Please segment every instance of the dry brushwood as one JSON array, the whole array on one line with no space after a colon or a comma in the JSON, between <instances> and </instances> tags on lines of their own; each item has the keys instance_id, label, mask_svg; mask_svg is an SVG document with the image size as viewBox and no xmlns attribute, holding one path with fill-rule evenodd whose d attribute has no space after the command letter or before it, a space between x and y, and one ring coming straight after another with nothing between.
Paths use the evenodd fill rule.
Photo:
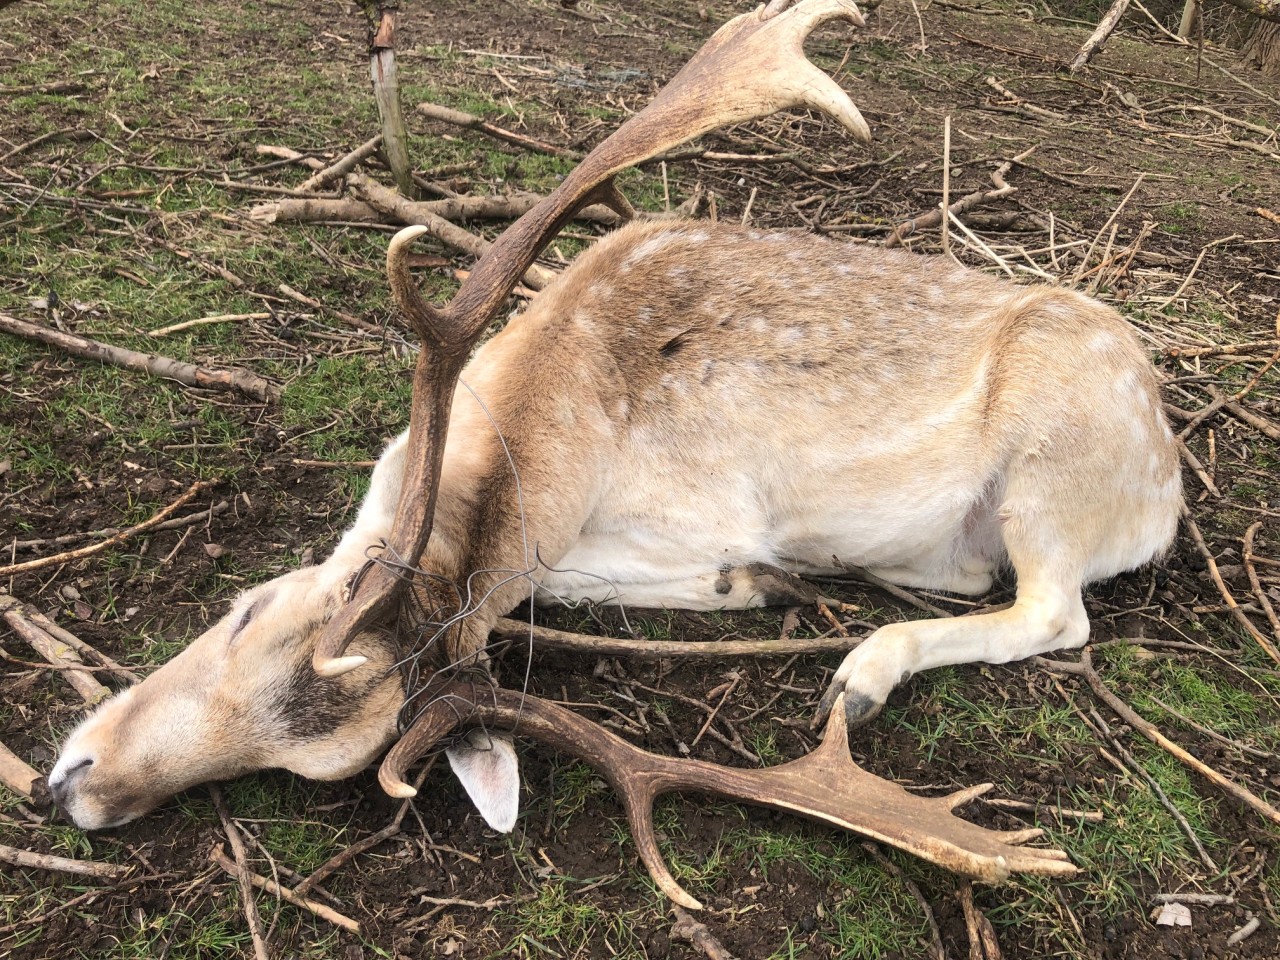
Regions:
<instances>
[{"instance_id":1,"label":"dry brushwood","mask_svg":"<svg viewBox=\"0 0 1280 960\"><path fill-rule=\"evenodd\" d=\"M150 374L196 387L237 392L262 402L278 400L282 392L279 386L247 370L206 368L160 356L119 347L34 324L0 313L0 331L55 346L72 355Z\"/></svg>"},{"instance_id":2,"label":"dry brushwood","mask_svg":"<svg viewBox=\"0 0 1280 960\"><path fill-rule=\"evenodd\" d=\"M91 545L57 554L0 567L0 577L33 571L92 557L136 535L158 527L179 509L202 493L219 485L221 480L208 480L194 482L182 495L149 519L125 529L106 539Z\"/></svg>"},{"instance_id":3,"label":"dry brushwood","mask_svg":"<svg viewBox=\"0 0 1280 960\"><path fill-rule=\"evenodd\" d=\"M957 218L968 211L1011 195L1017 192L1017 188L1008 184L1003 178L1014 165L1029 156L1036 147L1031 148L1001 165L990 175L995 189L975 191L950 204L947 211L951 218ZM898 224L885 242L885 247L893 247L920 231L940 225L943 221L943 213L940 205L939 207Z\"/></svg>"},{"instance_id":4,"label":"dry brushwood","mask_svg":"<svg viewBox=\"0 0 1280 960\"><path fill-rule=\"evenodd\" d=\"M10 628L48 662L56 667L84 666L84 662L71 646L48 633L25 616L21 604L13 598L6 595L0 595L0 613ZM111 691L96 680L88 672L61 668L61 673L66 682L74 688L88 706L96 704L110 696Z\"/></svg>"}]
</instances>

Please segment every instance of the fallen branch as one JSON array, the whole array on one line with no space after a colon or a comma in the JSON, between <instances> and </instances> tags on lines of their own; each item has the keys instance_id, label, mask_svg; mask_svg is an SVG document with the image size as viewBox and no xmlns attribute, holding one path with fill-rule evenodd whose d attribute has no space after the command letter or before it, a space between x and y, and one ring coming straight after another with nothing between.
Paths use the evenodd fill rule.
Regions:
<instances>
[{"instance_id":1,"label":"fallen branch","mask_svg":"<svg viewBox=\"0 0 1280 960\"><path fill-rule=\"evenodd\" d=\"M236 391L263 402L279 399L282 391L279 386L247 370L231 368L224 369L206 368L160 356L119 347L34 324L0 313L0 331L55 346L73 355L178 381L187 385L209 389Z\"/></svg>"},{"instance_id":2,"label":"fallen branch","mask_svg":"<svg viewBox=\"0 0 1280 960\"><path fill-rule=\"evenodd\" d=\"M480 259L493 244L465 230L437 215L422 212L419 205L393 190L367 177L357 174L349 174L347 181L349 187L362 199L381 212L403 223L424 226L433 237L450 246ZM533 263L523 274L523 283L534 289L541 290L559 276L553 271Z\"/></svg>"},{"instance_id":3,"label":"fallen branch","mask_svg":"<svg viewBox=\"0 0 1280 960\"><path fill-rule=\"evenodd\" d=\"M356 328L368 333L381 334L381 329L376 325L352 315L331 307L294 289L286 284L280 283L277 289L283 295L323 313L331 315Z\"/></svg>"},{"instance_id":4,"label":"fallen branch","mask_svg":"<svg viewBox=\"0 0 1280 960\"><path fill-rule=\"evenodd\" d=\"M11 609L35 627L47 634L56 641L66 644L79 654L97 663L97 667L90 666L86 668L95 671L99 670L124 677L134 684L141 680L136 673L122 666L113 659L100 652L29 605L21 604L16 598L0 593L0 613L6 613Z\"/></svg>"},{"instance_id":5,"label":"fallen branch","mask_svg":"<svg viewBox=\"0 0 1280 960\"><path fill-rule=\"evenodd\" d=\"M29 561L0 567L0 577L28 572L82 559L98 554L123 541L158 526L176 511L201 493L220 484L220 479L194 482L180 497L149 519L126 529L107 539L85 547Z\"/></svg>"},{"instance_id":6,"label":"fallen branch","mask_svg":"<svg viewBox=\"0 0 1280 960\"><path fill-rule=\"evenodd\" d=\"M1251 525L1245 533L1242 544L1242 562L1254 594L1268 619L1277 642L1280 643L1280 620L1260 582L1254 563L1255 557L1253 547L1255 536L1261 525L1261 520Z\"/></svg>"},{"instance_id":7,"label":"fallen branch","mask_svg":"<svg viewBox=\"0 0 1280 960\"><path fill-rule=\"evenodd\" d=\"M309 911L318 917L353 934L359 934L361 929L358 922L321 903L298 896L294 892L267 878L248 870L242 862L234 862L219 848L215 848L209 858L232 877L247 877L247 882L252 886L278 897L296 906Z\"/></svg>"},{"instance_id":8,"label":"fallen branch","mask_svg":"<svg viewBox=\"0 0 1280 960\"><path fill-rule=\"evenodd\" d=\"M1280 441L1280 427L1263 417L1252 412L1236 401L1226 398L1222 407L1241 421L1250 425L1272 439ZM1203 386L1215 402L1222 397L1221 393L1209 383Z\"/></svg>"},{"instance_id":9,"label":"fallen branch","mask_svg":"<svg viewBox=\"0 0 1280 960\"><path fill-rule=\"evenodd\" d=\"M6 595L0 595L0 610L5 621L11 629L48 662L59 668L74 665L86 665L74 648L42 629L25 616L18 601ZM110 696L111 691L100 683L87 672L76 670L63 670L62 675L88 705L94 705Z\"/></svg>"},{"instance_id":10,"label":"fallen branch","mask_svg":"<svg viewBox=\"0 0 1280 960\"><path fill-rule=\"evenodd\" d=\"M5 153L0 155L0 165L23 153L49 142L66 140L81 141L92 139L94 135L88 130L73 130L71 131L54 131L41 135L14 147Z\"/></svg>"},{"instance_id":11,"label":"fallen branch","mask_svg":"<svg viewBox=\"0 0 1280 960\"><path fill-rule=\"evenodd\" d=\"M1280 346L1280 341L1272 340L1263 340L1239 344L1217 345L1198 347L1187 347L1175 346L1167 347L1164 351L1168 356L1176 358L1186 358L1210 356L1248 354L1264 349L1273 350Z\"/></svg>"},{"instance_id":12,"label":"fallen branch","mask_svg":"<svg viewBox=\"0 0 1280 960\"><path fill-rule=\"evenodd\" d=\"M1115 0L1111 7L1068 65L1068 69L1071 74L1077 73L1098 53L1117 26L1127 9L1130 0Z\"/></svg>"},{"instance_id":13,"label":"fallen branch","mask_svg":"<svg viewBox=\"0 0 1280 960\"><path fill-rule=\"evenodd\" d=\"M992 924L982 911L978 909L973 899L971 882L964 882L957 890L957 897L961 904L964 915L970 943L970 960L1002 960L1002 954Z\"/></svg>"},{"instance_id":14,"label":"fallen branch","mask_svg":"<svg viewBox=\"0 0 1280 960\"><path fill-rule=\"evenodd\" d=\"M268 311L244 314L222 314L203 317L181 322L149 331L149 336L158 338L173 333L201 326L221 323L254 320L270 319L272 315Z\"/></svg>"},{"instance_id":15,"label":"fallen branch","mask_svg":"<svg viewBox=\"0 0 1280 960\"><path fill-rule=\"evenodd\" d=\"M1 742L0 745L0 782L14 792L33 800L37 799L36 794L40 792L37 784L42 780L42 776Z\"/></svg>"},{"instance_id":16,"label":"fallen branch","mask_svg":"<svg viewBox=\"0 0 1280 960\"><path fill-rule=\"evenodd\" d=\"M374 154L382 143L383 137L379 134L347 154L331 165L321 169L298 186L296 192L303 194L316 191L328 184L341 178L353 170L360 163Z\"/></svg>"},{"instance_id":17,"label":"fallen branch","mask_svg":"<svg viewBox=\"0 0 1280 960\"><path fill-rule=\"evenodd\" d=\"M671 928L671 938L687 942L698 948L709 960L734 960L733 956L719 941L703 923L693 918L684 908L674 903L671 908L676 918L676 922Z\"/></svg>"},{"instance_id":18,"label":"fallen branch","mask_svg":"<svg viewBox=\"0 0 1280 960\"><path fill-rule=\"evenodd\" d=\"M429 118L463 128L477 131L496 139L535 151L574 160L582 159L582 154L575 150L558 146L496 126L475 115L428 102L418 103L417 111Z\"/></svg>"},{"instance_id":19,"label":"fallen branch","mask_svg":"<svg viewBox=\"0 0 1280 960\"><path fill-rule=\"evenodd\" d=\"M0 844L0 861L16 866L40 869L105 879L119 879L125 876L131 868L127 866L108 864L92 861L75 860L52 855L36 853Z\"/></svg>"},{"instance_id":20,"label":"fallen branch","mask_svg":"<svg viewBox=\"0 0 1280 960\"><path fill-rule=\"evenodd\" d=\"M1055 671L1083 677L1095 695L1127 723L1183 763L1275 824L1280 824L1280 811L1273 807L1244 787L1237 784L1193 756L1177 744L1171 741L1153 724L1142 717L1107 688L1092 665L1090 647L1084 647L1079 664L1036 657L1037 662Z\"/></svg>"},{"instance_id":21,"label":"fallen branch","mask_svg":"<svg viewBox=\"0 0 1280 960\"><path fill-rule=\"evenodd\" d=\"M509 195L487 196L463 196L427 201L413 201L402 198L393 216L366 201L350 197L334 199L318 198L288 198L260 203L251 208L249 215L254 220L265 223L287 222L308 223L340 220L369 223L399 224L416 223L418 218L440 217L452 221L518 219L544 199L540 195L521 191ZM616 213L603 205L594 204L574 213L575 220L614 226L621 222Z\"/></svg>"},{"instance_id":22,"label":"fallen branch","mask_svg":"<svg viewBox=\"0 0 1280 960\"><path fill-rule=\"evenodd\" d=\"M601 637L567 632L501 617L495 625L491 636L504 640L530 642L537 648L603 656L613 656L644 660L656 660L672 657L713 659L740 656L786 656L817 653L846 653L858 645L862 638L836 636L808 639L684 642Z\"/></svg>"},{"instance_id":23,"label":"fallen branch","mask_svg":"<svg viewBox=\"0 0 1280 960\"><path fill-rule=\"evenodd\" d=\"M929 947L929 956L934 960L947 960L947 955L941 939L941 933L932 908L915 882L909 878L901 868L882 853L875 843L865 842L860 845L867 853L873 857L882 868L893 876L903 885L916 901L925 916L931 935Z\"/></svg>"}]
</instances>

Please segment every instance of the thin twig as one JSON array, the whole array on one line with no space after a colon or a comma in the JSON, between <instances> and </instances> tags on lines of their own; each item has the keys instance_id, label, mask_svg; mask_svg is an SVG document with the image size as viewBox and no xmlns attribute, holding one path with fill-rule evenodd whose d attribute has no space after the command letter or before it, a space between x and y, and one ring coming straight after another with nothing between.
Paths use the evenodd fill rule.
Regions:
<instances>
[{"instance_id":1,"label":"thin twig","mask_svg":"<svg viewBox=\"0 0 1280 960\"><path fill-rule=\"evenodd\" d=\"M244 866L244 861L234 862L219 848L215 848L209 858L231 876L244 876L250 885L280 898L296 906L306 910L334 925L355 934L360 934L361 927L358 922L321 903L297 896L294 892L270 879L248 870Z\"/></svg>"},{"instance_id":2,"label":"thin twig","mask_svg":"<svg viewBox=\"0 0 1280 960\"><path fill-rule=\"evenodd\" d=\"M783 640L678 642L601 637L572 633L500 617L492 630L496 638L530 640L538 648L604 656L616 656L644 660L655 660L673 657L685 657L714 659L747 656L787 656L798 654L847 652L857 646L863 638L833 637L806 639L791 638Z\"/></svg>"},{"instance_id":3,"label":"thin twig","mask_svg":"<svg viewBox=\"0 0 1280 960\"><path fill-rule=\"evenodd\" d=\"M1262 587L1254 563L1255 556L1253 550L1254 538L1261 525L1261 520L1251 525L1247 530L1242 543L1242 562L1255 596L1269 620L1277 643L1280 643L1280 621L1266 593Z\"/></svg>"},{"instance_id":4,"label":"thin twig","mask_svg":"<svg viewBox=\"0 0 1280 960\"><path fill-rule=\"evenodd\" d=\"M213 860L238 879L243 906L254 946L256 960L269 960L270 956L264 937L261 918L253 894L253 881L243 841L238 828L231 817L220 789L216 784L209 784L208 789L234 855L234 862L227 860L219 846L210 854Z\"/></svg>"},{"instance_id":5,"label":"thin twig","mask_svg":"<svg viewBox=\"0 0 1280 960\"><path fill-rule=\"evenodd\" d=\"M1192 769L1272 822L1280 825L1280 812L1244 787L1237 784L1196 758L1163 735L1158 728L1142 717L1107 688L1093 667L1089 647L1084 647L1079 664L1036 657L1036 661L1053 670L1083 677L1094 693L1128 724Z\"/></svg>"},{"instance_id":6,"label":"thin twig","mask_svg":"<svg viewBox=\"0 0 1280 960\"><path fill-rule=\"evenodd\" d=\"M860 845L885 870L902 883L917 902L925 916L931 933L931 941L929 947L929 953L933 960L947 960L946 953L942 942L940 930L931 907L917 885L894 863L886 857L875 843L865 842Z\"/></svg>"},{"instance_id":7,"label":"thin twig","mask_svg":"<svg viewBox=\"0 0 1280 960\"><path fill-rule=\"evenodd\" d=\"M121 531L112 537L89 546L29 561L0 567L0 577L32 571L84 559L98 554L124 541L159 525L180 508L203 492L219 485L221 480L196 481L177 499L147 520Z\"/></svg>"},{"instance_id":8,"label":"thin twig","mask_svg":"<svg viewBox=\"0 0 1280 960\"><path fill-rule=\"evenodd\" d=\"M1280 665L1280 652L1254 625L1243 612L1223 580L1215 560L1194 520L1188 515L1185 519L1186 526L1197 548L1206 561L1208 571L1211 578L1217 587L1232 616L1258 644L1276 663Z\"/></svg>"}]
</instances>

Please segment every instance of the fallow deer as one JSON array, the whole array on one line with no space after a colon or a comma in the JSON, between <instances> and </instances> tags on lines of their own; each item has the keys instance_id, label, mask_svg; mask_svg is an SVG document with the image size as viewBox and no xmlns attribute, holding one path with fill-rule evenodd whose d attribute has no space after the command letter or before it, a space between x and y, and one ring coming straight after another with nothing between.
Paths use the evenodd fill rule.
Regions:
<instances>
[{"instance_id":1,"label":"fallow deer","mask_svg":"<svg viewBox=\"0 0 1280 960\"><path fill-rule=\"evenodd\" d=\"M49 782L61 806L85 829L122 825L188 785L276 765L319 779L356 773L395 739L406 696L417 717L382 766L387 791L411 796L404 767L456 724L514 727L601 765L626 802L641 853L665 892L691 906L657 856L647 807L655 793L684 786L785 807L879 837L969 874L994 879L1012 870L1070 872L1063 853L1020 846L1034 833L987 832L948 813L975 792L923 800L857 769L847 752L846 728L869 720L906 676L941 664L1008 661L1085 643L1089 632L1081 587L1149 562L1171 543L1182 501L1178 464L1149 361L1127 323L1111 309L1071 290L1014 285L946 261L811 236L692 222L630 224L597 243L467 362L471 349L522 273L577 208L594 201L629 210L611 183L615 173L713 128L800 104L827 111L862 141L870 134L852 101L802 54L806 35L825 20L862 21L852 0L777 0L724 26L656 99L587 157L552 195L500 237L447 309L426 305L407 270L407 248L422 228L406 228L389 244L388 273L397 305L422 336L410 430L385 448L357 517L328 560L244 592L226 616L169 663L95 712L69 738ZM404 568L421 568L406 603L440 628L425 637L437 666L481 663L494 623L527 596L707 610L796 601L807 594L794 575L834 573L860 566L896 584L979 596L1004 567L1017 576L1016 602L996 612L883 626L845 658L819 708L830 717L820 750L784 767L749 772L651 756L551 704L442 672L406 685L394 667L403 654L388 627L400 608ZM490 823L510 829L519 785L510 740L475 731L450 746L450 758Z\"/></svg>"}]
</instances>

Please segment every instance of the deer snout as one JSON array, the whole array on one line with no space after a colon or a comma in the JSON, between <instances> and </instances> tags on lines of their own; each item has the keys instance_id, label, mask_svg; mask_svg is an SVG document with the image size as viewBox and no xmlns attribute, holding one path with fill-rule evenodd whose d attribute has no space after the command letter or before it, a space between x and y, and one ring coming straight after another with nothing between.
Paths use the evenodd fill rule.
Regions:
<instances>
[{"instance_id":1,"label":"deer snout","mask_svg":"<svg viewBox=\"0 0 1280 960\"><path fill-rule=\"evenodd\" d=\"M64 808L74 789L76 783L84 777L94 762L92 757L70 758L64 756L49 776L48 783L53 802L60 808Z\"/></svg>"}]
</instances>

